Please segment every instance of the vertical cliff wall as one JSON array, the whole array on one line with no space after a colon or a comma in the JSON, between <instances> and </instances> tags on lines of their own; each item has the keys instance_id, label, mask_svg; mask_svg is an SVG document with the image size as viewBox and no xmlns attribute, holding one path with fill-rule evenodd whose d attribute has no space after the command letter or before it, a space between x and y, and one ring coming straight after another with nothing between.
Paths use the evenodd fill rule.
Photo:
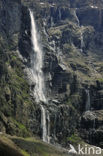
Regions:
<instances>
[{"instance_id":1,"label":"vertical cliff wall","mask_svg":"<svg viewBox=\"0 0 103 156\"><path fill-rule=\"evenodd\" d=\"M42 137L42 123L41 117L42 113L41 111L41 101L38 105L32 92L35 90L35 84L31 80L31 75L30 71L32 66L31 62L31 58L34 52L32 47L31 36L31 22L29 9L31 9L35 18L38 34L39 32L39 41L42 47L44 60L42 70L44 75L45 87L45 95L49 102L43 105L49 113L49 125L50 131L49 135L51 143L57 142L67 147L71 140L72 135L75 139L75 134L79 137L81 137L89 143L101 145L102 137L98 138L103 134L102 127L103 91L103 71L102 69L103 65L102 61L103 57L102 51L103 47L102 40L103 36L102 35L103 13L102 8L103 4L102 1L80 1L76 0L67 2L68 1L38 1L38 2L30 0L29 2L22 0L22 4L20 1L10 1L2 0L0 3L0 65L1 68L0 73L0 86L1 84L0 93L1 91L0 103L1 107L0 112L0 129L5 132L18 135L22 135L37 134ZM46 117L46 121L48 121L48 114Z\"/></svg>"}]
</instances>

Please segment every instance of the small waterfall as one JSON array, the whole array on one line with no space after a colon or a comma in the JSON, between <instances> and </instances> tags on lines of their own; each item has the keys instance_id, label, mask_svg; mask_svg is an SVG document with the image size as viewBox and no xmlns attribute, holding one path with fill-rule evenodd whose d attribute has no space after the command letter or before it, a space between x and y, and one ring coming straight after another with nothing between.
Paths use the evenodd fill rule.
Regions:
<instances>
[{"instance_id":1,"label":"small waterfall","mask_svg":"<svg viewBox=\"0 0 103 156\"><path fill-rule=\"evenodd\" d=\"M44 18L43 25L43 31L48 41L48 34L46 30L46 26L47 24L45 19Z\"/></svg>"},{"instance_id":2,"label":"small waterfall","mask_svg":"<svg viewBox=\"0 0 103 156\"><path fill-rule=\"evenodd\" d=\"M41 121L43 133L42 138L44 142L46 142L50 143L50 118L49 111L47 111L45 107L42 105L41 106Z\"/></svg>"},{"instance_id":3,"label":"small waterfall","mask_svg":"<svg viewBox=\"0 0 103 156\"><path fill-rule=\"evenodd\" d=\"M83 51L84 46L85 47L83 36L83 29L82 31L83 27L82 25L81 28L80 33L81 45L81 49L80 49L82 53Z\"/></svg>"},{"instance_id":4,"label":"small waterfall","mask_svg":"<svg viewBox=\"0 0 103 156\"><path fill-rule=\"evenodd\" d=\"M80 25L80 22L76 12L76 10L74 10L74 15L76 19L77 23L80 28L80 38L81 42L80 51L83 52L83 49L85 46L83 35L83 26Z\"/></svg>"},{"instance_id":5,"label":"small waterfall","mask_svg":"<svg viewBox=\"0 0 103 156\"><path fill-rule=\"evenodd\" d=\"M88 90L86 90L87 99L86 102L86 111L89 111L91 106L90 101L90 91Z\"/></svg>"},{"instance_id":6,"label":"small waterfall","mask_svg":"<svg viewBox=\"0 0 103 156\"><path fill-rule=\"evenodd\" d=\"M50 118L49 111L47 111L47 126L48 130L47 133L48 131L47 136L47 142L50 143Z\"/></svg>"},{"instance_id":7,"label":"small waterfall","mask_svg":"<svg viewBox=\"0 0 103 156\"><path fill-rule=\"evenodd\" d=\"M34 91L33 89L34 97L36 98L36 102L39 103L41 102L47 104L47 100L45 94L45 92L44 77L42 69L43 67L43 51L41 50L41 46L38 40L38 35L36 27L35 20L33 14L34 13L30 10L31 26L31 38L33 49L34 54L32 55L31 60L31 66L32 66L31 70L33 82L35 83ZM48 142L48 139L46 138L49 138L48 134L49 134L47 126L46 118L47 118L46 114L47 115L45 107L41 104L41 117L42 131L43 129L42 135L43 141Z\"/></svg>"},{"instance_id":8,"label":"small waterfall","mask_svg":"<svg viewBox=\"0 0 103 156\"><path fill-rule=\"evenodd\" d=\"M50 21L51 19L51 27L55 26L54 25L53 17L51 15Z\"/></svg>"},{"instance_id":9,"label":"small waterfall","mask_svg":"<svg viewBox=\"0 0 103 156\"><path fill-rule=\"evenodd\" d=\"M42 138L44 142L47 142L47 134L46 121L46 112L45 108L41 105L41 120L43 132L43 136L42 137L44 138Z\"/></svg>"},{"instance_id":10,"label":"small waterfall","mask_svg":"<svg viewBox=\"0 0 103 156\"><path fill-rule=\"evenodd\" d=\"M60 21L62 16L61 15L61 10L59 8L59 19Z\"/></svg>"},{"instance_id":11,"label":"small waterfall","mask_svg":"<svg viewBox=\"0 0 103 156\"><path fill-rule=\"evenodd\" d=\"M80 22L76 12L76 8L75 10L73 9L74 16L77 22L78 26L80 26Z\"/></svg>"}]
</instances>

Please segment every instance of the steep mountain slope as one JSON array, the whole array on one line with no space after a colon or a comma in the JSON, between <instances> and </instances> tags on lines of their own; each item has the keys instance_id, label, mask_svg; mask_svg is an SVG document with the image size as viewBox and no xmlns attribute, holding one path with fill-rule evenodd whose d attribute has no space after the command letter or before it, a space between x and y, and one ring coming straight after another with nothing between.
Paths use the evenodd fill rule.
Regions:
<instances>
[{"instance_id":1,"label":"steep mountain slope","mask_svg":"<svg viewBox=\"0 0 103 156\"><path fill-rule=\"evenodd\" d=\"M88 143L103 147L103 104L102 106L103 100L103 46L102 42L103 40L102 30L103 22L103 4L102 0L95 1L83 0L71 0L57 1L47 0L43 1L30 0L28 1L24 0L20 1L8 0L0 0L0 74L0 131L8 133L12 135L27 136L36 134L42 137L43 128L42 126L41 119L42 113L40 105L36 103L33 93L35 89L35 84L32 80L32 76L30 72L32 67L31 60L33 61L34 52L32 46L31 38L32 34L31 29L30 9L33 11L38 31L39 41L42 48L44 58L43 61L43 70L45 81L45 94L49 102L43 105L47 113L45 114L47 123L48 131L51 143L59 143L68 148L70 142L75 144L75 141L83 139ZM47 114L49 114L49 123Z\"/></svg>"},{"instance_id":2,"label":"steep mountain slope","mask_svg":"<svg viewBox=\"0 0 103 156\"><path fill-rule=\"evenodd\" d=\"M3 156L15 156L13 155L18 156L31 156L29 155L35 156L39 156L37 155L42 156L67 156L67 155L69 156L65 150L60 148L57 148L51 145L49 145L45 143L44 143L38 139L38 140L34 138L25 138L25 139L18 137L12 137L8 135L4 136L6 135L1 135L0 138L0 155Z\"/></svg>"},{"instance_id":3,"label":"steep mountain slope","mask_svg":"<svg viewBox=\"0 0 103 156\"><path fill-rule=\"evenodd\" d=\"M13 136L0 134L0 152L1 156L15 156L13 155L18 156L79 156L78 154L68 153L69 149L66 149L59 146L56 147L56 146L42 142L40 139L36 138L32 137L34 138L24 138ZM99 153L98 156L103 156L103 151L100 155ZM91 156L96 156L96 154L91 154ZM85 156L88 156L88 154L85 154ZM85 147L85 145L83 146L82 144L82 147ZM89 147L91 147L90 144Z\"/></svg>"}]
</instances>

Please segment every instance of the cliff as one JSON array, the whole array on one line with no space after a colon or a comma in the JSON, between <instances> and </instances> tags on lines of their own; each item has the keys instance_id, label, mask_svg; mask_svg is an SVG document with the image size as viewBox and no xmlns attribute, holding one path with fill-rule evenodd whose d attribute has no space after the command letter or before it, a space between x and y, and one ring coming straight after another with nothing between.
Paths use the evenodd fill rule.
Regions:
<instances>
[{"instance_id":1,"label":"cliff","mask_svg":"<svg viewBox=\"0 0 103 156\"><path fill-rule=\"evenodd\" d=\"M45 81L45 94L48 100L48 104L43 104L49 113L50 121L50 137L51 143L58 143L68 148L70 142L75 144L75 141L82 139L88 143L103 147L102 141L103 137L103 130L102 126L103 122L103 68L103 52L102 54L103 46L103 37L102 33L103 19L103 4L102 0L95 0L91 1L87 0L51 1L52 0L40 1L30 0L28 1L24 0L20 1L8 0L1 0L0 5L0 77L0 131L8 133L12 135L24 136L37 135L42 137L41 116L41 111L40 104L37 104L33 95L33 90L35 90L35 85L31 79L30 70L32 66L31 63L33 52L31 38L31 22L29 8L33 11L39 35L40 45L41 43L44 59L43 70Z\"/></svg>"}]
</instances>

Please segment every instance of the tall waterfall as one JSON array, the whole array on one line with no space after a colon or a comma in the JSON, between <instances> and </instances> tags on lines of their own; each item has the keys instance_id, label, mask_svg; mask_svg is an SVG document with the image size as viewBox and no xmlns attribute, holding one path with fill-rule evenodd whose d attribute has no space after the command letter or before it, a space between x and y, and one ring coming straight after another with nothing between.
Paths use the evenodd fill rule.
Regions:
<instances>
[{"instance_id":1,"label":"tall waterfall","mask_svg":"<svg viewBox=\"0 0 103 156\"><path fill-rule=\"evenodd\" d=\"M34 19L33 13L34 12L30 11L31 23L31 37L33 48L34 54L35 52L35 55L34 59L36 59L31 61L33 61L32 65L33 64L32 74L34 79L35 85L34 93L34 97L35 97L37 102L43 101L41 102L46 102L46 99L44 91L44 78L42 70L43 66L43 55L42 51L40 47L40 45L38 41L38 36L36 28L35 20Z\"/></svg>"},{"instance_id":2,"label":"tall waterfall","mask_svg":"<svg viewBox=\"0 0 103 156\"><path fill-rule=\"evenodd\" d=\"M40 46L38 38L38 33L36 27L35 19L34 18L33 13L30 9L31 26L31 38L33 49L34 54L33 55L31 59L32 70L31 68L32 76L34 78L32 78L35 84L34 91L33 91L35 99L36 98L37 103L41 102L46 104L47 102L46 95L45 97L45 92L44 77L42 69L43 67L43 52L41 48L41 44ZM42 131L43 129L42 135L43 141L48 142L48 139L47 138L49 137L48 134L46 118L47 118L46 115L47 113L45 108L41 103L41 119Z\"/></svg>"},{"instance_id":3,"label":"tall waterfall","mask_svg":"<svg viewBox=\"0 0 103 156\"><path fill-rule=\"evenodd\" d=\"M87 88L86 92L87 96L86 105L86 111L90 110L90 105L91 107L90 100L90 92Z\"/></svg>"}]
</instances>

